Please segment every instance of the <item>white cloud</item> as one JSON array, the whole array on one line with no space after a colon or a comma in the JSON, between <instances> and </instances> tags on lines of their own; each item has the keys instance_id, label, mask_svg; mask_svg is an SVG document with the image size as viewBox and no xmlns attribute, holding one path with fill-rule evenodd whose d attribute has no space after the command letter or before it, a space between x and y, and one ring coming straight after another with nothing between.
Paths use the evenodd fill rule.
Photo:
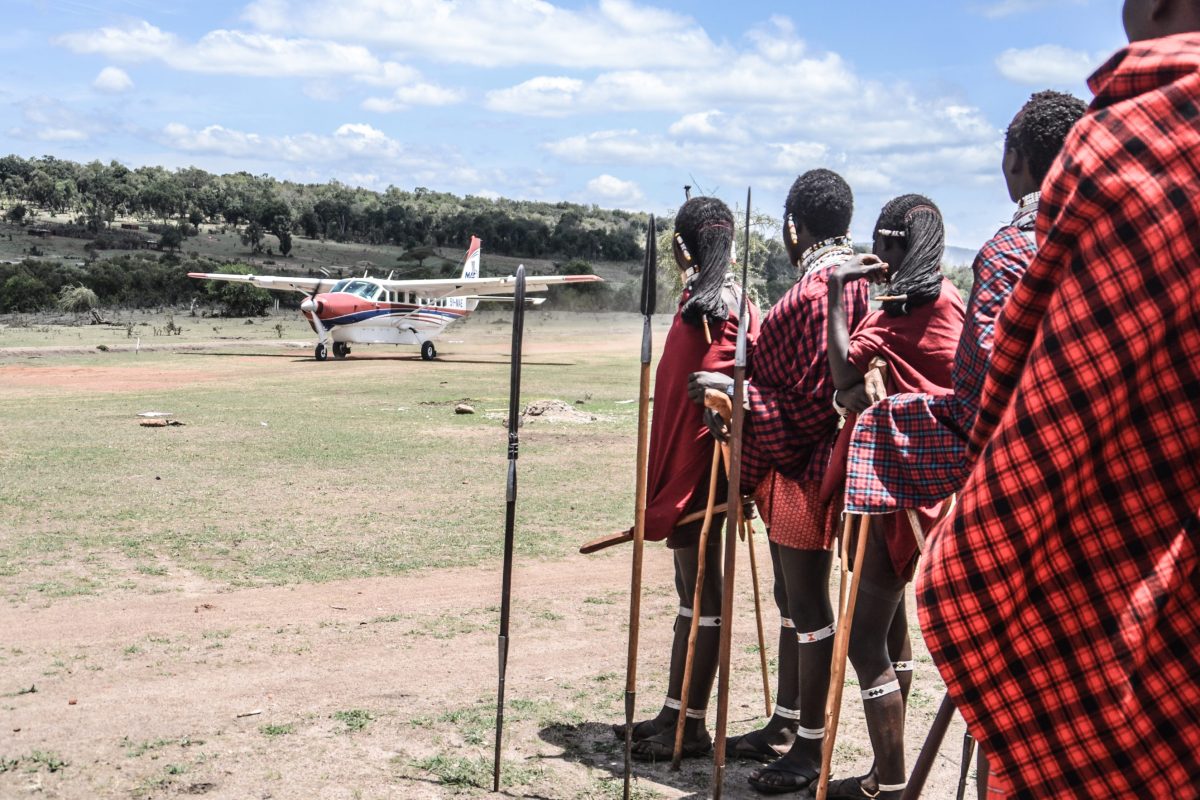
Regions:
<instances>
[{"instance_id":1,"label":"white cloud","mask_svg":"<svg viewBox=\"0 0 1200 800\"><path fill-rule=\"evenodd\" d=\"M311 79L306 91L328 96L334 94L320 80L349 77L360 83L400 90L391 102L398 105L443 104L460 100L462 93L422 81L420 72L409 66L392 61L381 61L365 46L317 39L291 38L232 30L213 30L192 44L143 20L120 27L111 27L68 33L58 37L56 43L76 53L102 56L122 62L158 61L175 70L206 74L222 74L269 78L298 78Z\"/></svg>"},{"instance_id":2,"label":"white cloud","mask_svg":"<svg viewBox=\"0 0 1200 800\"><path fill-rule=\"evenodd\" d=\"M408 86L397 88L390 97L374 97L366 99L361 105L365 110L383 113L391 113L407 109L413 106L440 106L451 105L461 102L466 95L461 91L426 83L418 83Z\"/></svg>"},{"instance_id":3,"label":"white cloud","mask_svg":"<svg viewBox=\"0 0 1200 800\"><path fill-rule=\"evenodd\" d=\"M586 188L587 192L590 197L598 198L603 205L615 207L636 207L644 203L645 199L644 193L635 182L623 180L608 174L603 174L587 182Z\"/></svg>"},{"instance_id":4,"label":"white cloud","mask_svg":"<svg viewBox=\"0 0 1200 800\"><path fill-rule=\"evenodd\" d=\"M256 0L243 12L243 18L258 29L272 33L311 36L340 41L369 42L415 57L487 67L540 64L574 68L645 68L669 66L681 67L711 59L722 49L692 17L626 0L600 0L577 9L565 8L543 0L409 0L403 3L380 0L342 0L334 12L324 0Z\"/></svg>"},{"instance_id":5,"label":"white cloud","mask_svg":"<svg viewBox=\"0 0 1200 800\"><path fill-rule=\"evenodd\" d=\"M723 124L727 119L721 111L715 109L685 115L671 125L668 130L671 135L678 137L694 137L713 138L727 135L727 127Z\"/></svg>"},{"instance_id":6,"label":"white cloud","mask_svg":"<svg viewBox=\"0 0 1200 800\"><path fill-rule=\"evenodd\" d=\"M56 143L82 142L91 139L93 135L107 131L109 126L95 115L78 111L53 98L42 96L28 97L18 104L25 124L8 130L9 135L22 139Z\"/></svg>"},{"instance_id":7,"label":"white cloud","mask_svg":"<svg viewBox=\"0 0 1200 800\"><path fill-rule=\"evenodd\" d=\"M669 111L694 116L698 109L729 105L784 110L794 109L797 96L804 98L805 105L825 107L839 102L860 89L860 82L837 53L812 53L787 20L773 19L769 25L754 29L747 36L749 47L741 52L729 48L714 53L710 59L696 59L686 65L667 66L654 70L628 69L605 72L586 82L571 78L542 76L487 94L486 106L492 110L529 115L558 115L628 111Z\"/></svg>"},{"instance_id":8,"label":"white cloud","mask_svg":"<svg viewBox=\"0 0 1200 800\"><path fill-rule=\"evenodd\" d=\"M103 68L93 81L93 87L102 92L115 94L124 92L132 89L134 85L132 80L128 74L120 68L110 66Z\"/></svg>"},{"instance_id":9,"label":"white cloud","mask_svg":"<svg viewBox=\"0 0 1200 800\"><path fill-rule=\"evenodd\" d=\"M310 180L325 181L335 172L358 184L379 189L388 184L436 186L440 189L478 185L482 181L503 181L503 176L497 173L485 173L467 163L460 153L450 148L412 147L365 123L347 123L336 128L332 134L305 133L272 135L237 130L218 125L195 129L180 123L170 123L164 127L158 137L160 143L191 157L202 156L233 160L243 165L286 164L289 172ZM294 165L304 165L301 173L295 172Z\"/></svg>"},{"instance_id":10,"label":"white cloud","mask_svg":"<svg viewBox=\"0 0 1200 800\"><path fill-rule=\"evenodd\" d=\"M1008 49L998 56L995 63L1001 74L1006 78L1017 83L1034 85L1073 86L1084 83L1089 75L1099 66L1104 57L1055 45L1043 45L1027 49Z\"/></svg>"}]
</instances>

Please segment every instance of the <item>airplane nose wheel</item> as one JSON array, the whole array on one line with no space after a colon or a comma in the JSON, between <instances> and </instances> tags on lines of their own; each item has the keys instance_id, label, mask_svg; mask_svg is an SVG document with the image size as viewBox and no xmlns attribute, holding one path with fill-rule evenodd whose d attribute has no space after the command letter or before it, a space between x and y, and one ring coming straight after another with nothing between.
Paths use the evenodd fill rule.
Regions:
<instances>
[{"instance_id":1,"label":"airplane nose wheel","mask_svg":"<svg viewBox=\"0 0 1200 800\"><path fill-rule=\"evenodd\" d=\"M323 361L327 359L327 352L326 347L323 343L318 343L315 348L314 352L314 356L317 361Z\"/></svg>"},{"instance_id":2,"label":"airplane nose wheel","mask_svg":"<svg viewBox=\"0 0 1200 800\"><path fill-rule=\"evenodd\" d=\"M422 343L421 350L421 356L423 360L433 360L437 354L435 347L432 341L426 341Z\"/></svg>"},{"instance_id":3,"label":"airplane nose wheel","mask_svg":"<svg viewBox=\"0 0 1200 800\"><path fill-rule=\"evenodd\" d=\"M334 357L338 359L344 359L351 351L347 343L343 342L334 342L332 348Z\"/></svg>"}]
</instances>

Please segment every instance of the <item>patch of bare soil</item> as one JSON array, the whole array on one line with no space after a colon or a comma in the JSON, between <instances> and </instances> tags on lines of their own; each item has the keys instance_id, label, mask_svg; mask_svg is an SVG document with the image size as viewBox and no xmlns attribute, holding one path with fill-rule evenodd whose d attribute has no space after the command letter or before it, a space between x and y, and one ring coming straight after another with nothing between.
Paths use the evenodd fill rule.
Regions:
<instances>
[{"instance_id":1,"label":"patch of bare soil","mask_svg":"<svg viewBox=\"0 0 1200 800\"><path fill-rule=\"evenodd\" d=\"M597 421L597 415L581 411L564 401L551 399L531 402L522 411L522 424L537 422L583 424Z\"/></svg>"},{"instance_id":2,"label":"patch of bare soil","mask_svg":"<svg viewBox=\"0 0 1200 800\"><path fill-rule=\"evenodd\" d=\"M0 606L0 798L107 798L201 796L217 798L427 798L493 796L468 784L489 782L497 668L496 644L500 570L492 567L303 586L218 592L194 583L186 592L153 596L69 599L49 606ZM577 800L620 797L621 747L607 727L623 718L629 549L550 563L516 563L504 743L505 795ZM647 552L638 692L639 717L654 713L662 699L676 602L667 552L654 547ZM730 733L749 730L763 714L748 572L739 574ZM700 758L674 774L667 765L636 765L640 797L706 798L712 761ZM942 686L917 640L917 674L908 720L910 764L930 723ZM864 773L872 760L856 693L848 690L835 766L837 775ZM925 797L953 797L961 723L952 730ZM755 797L745 780L753 764L730 762L724 796ZM767 564L766 542L759 540L759 561Z\"/></svg>"}]
</instances>

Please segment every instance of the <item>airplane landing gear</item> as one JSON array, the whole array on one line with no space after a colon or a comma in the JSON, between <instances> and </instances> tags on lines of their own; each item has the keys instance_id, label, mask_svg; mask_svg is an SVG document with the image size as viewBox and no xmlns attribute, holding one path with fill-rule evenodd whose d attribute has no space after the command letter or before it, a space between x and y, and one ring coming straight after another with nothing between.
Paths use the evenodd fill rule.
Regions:
<instances>
[{"instance_id":1,"label":"airplane landing gear","mask_svg":"<svg viewBox=\"0 0 1200 800\"><path fill-rule=\"evenodd\" d=\"M317 361L323 361L327 359L327 353L326 346L322 343L318 343L315 348L314 352L314 356Z\"/></svg>"},{"instance_id":2,"label":"airplane landing gear","mask_svg":"<svg viewBox=\"0 0 1200 800\"><path fill-rule=\"evenodd\" d=\"M344 342L338 342L334 341L332 349L334 357L338 359L344 359L351 351L351 350L348 344Z\"/></svg>"},{"instance_id":3,"label":"airplane landing gear","mask_svg":"<svg viewBox=\"0 0 1200 800\"><path fill-rule=\"evenodd\" d=\"M423 360L433 360L437 354L435 347L432 341L426 341L422 343L421 350L421 356Z\"/></svg>"}]
</instances>

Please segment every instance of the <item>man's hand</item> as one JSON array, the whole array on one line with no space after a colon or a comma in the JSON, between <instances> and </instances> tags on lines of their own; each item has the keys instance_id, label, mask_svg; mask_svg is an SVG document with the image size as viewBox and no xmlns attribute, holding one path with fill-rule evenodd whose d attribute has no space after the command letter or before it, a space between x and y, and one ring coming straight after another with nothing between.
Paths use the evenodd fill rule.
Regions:
<instances>
[{"instance_id":1,"label":"man's hand","mask_svg":"<svg viewBox=\"0 0 1200 800\"><path fill-rule=\"evenodd\" d=\"M714 439L723 443L728 442L730 434L730 429L726 421L719 411L710 407L705 409L704 416L705 423Z\"/></svg>"},{"instance_id":2,"label":"man's hand","mask_svg":"<svg viewBox=\"0 0 1200 800\"><path fill-rule=\"evenodd\" d=\"M705 392L710 389L722 392L729 396L729 388L733 386L733 379L721 373L709 372L696 372L689 375L688 388L689 399L702 406L705 402Z\"/></svg>"},{"instance_id":3,"label":"man's hand","mask_svg":"<svg viewBox=\"0 0 1200 800\"><path fill-rule=\"evenodd\" d=\"M842 263L831 273L830 280L840 285L864 278L868 279L874 283L886 281L889 265L872 254L859 254Z\"/></svg>"},{"instance_id":4,"label":"man's hand","mask_svg":"<svg viewBox=\"0 0 1200 800\"><path fill-rule=\"evenodd\" d=\"M853 414L860 414L873 404L867 393L865 383L859 383L851 388L836 390L835 399L839 405L847 409Z\"/></svg>"}]
</instances>

